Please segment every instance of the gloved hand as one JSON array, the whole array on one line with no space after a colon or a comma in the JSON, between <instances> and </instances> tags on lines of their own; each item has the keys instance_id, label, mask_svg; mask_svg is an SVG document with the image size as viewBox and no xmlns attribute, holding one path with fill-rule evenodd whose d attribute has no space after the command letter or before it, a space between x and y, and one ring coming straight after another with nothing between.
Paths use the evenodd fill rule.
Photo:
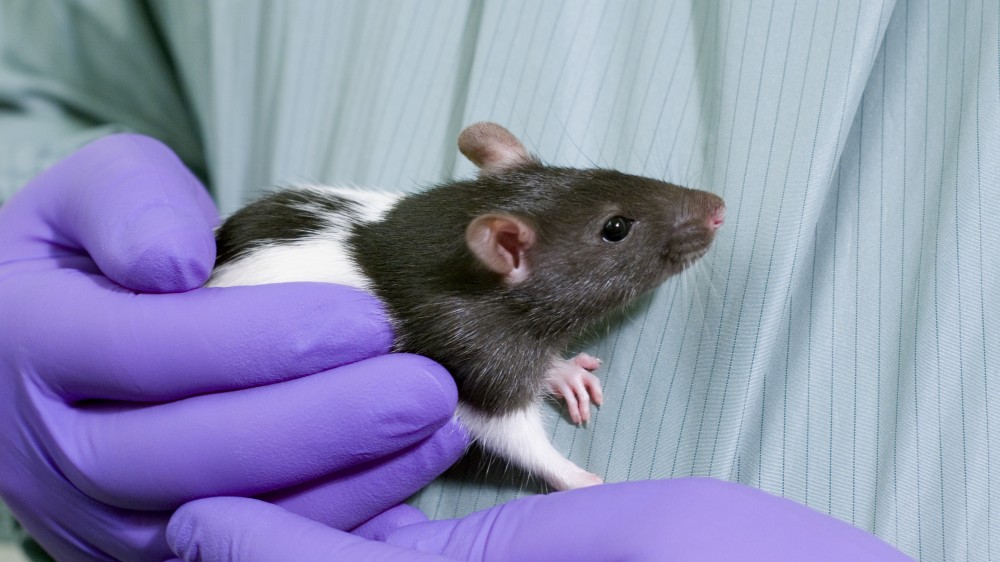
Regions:
<instances>
[{"instance_id":1,"label":"gloved hand","mask_svg":"<svg viewBox=\"0 0 1000 562\"><path fill-rule=\"evenodd\" d=\"M847 524L787 500L742 485L708 479L676 479L608 484L516 500L457 520L427 521L417 509L402 505L373 520L351 534L333 529L269 504L246 498L211 498L193 501L177 510L168 527L168 542L183 560L209 562L324 562L334 560L430 560L509 561L515 560L632 561L852 561L900 561L911 560L877 538Z\"/></svg>"},{"instance_id":2,"label":"gloved hand","mask_svg":"<svg viewBox=\"0 0 1000 562\"><path fill-rule=\"evenodd\" d=\"M200 288L214 264L217 212L201 184L164 145L143 136L117 135L93 142L42 174L0 208L0 495L28 531L57 559L163 560L172 556L165 539L166 524L174 508L194 498L221 495L258 496L336 528L350 529L400 502L453 463L467 444L467 435L451 421L457 397L453 381L441 367L422 357L388 354L392 334L380 306L371 297L351 289L325 284L296 284L210 289Z\"/></svg>"}]
</instances>

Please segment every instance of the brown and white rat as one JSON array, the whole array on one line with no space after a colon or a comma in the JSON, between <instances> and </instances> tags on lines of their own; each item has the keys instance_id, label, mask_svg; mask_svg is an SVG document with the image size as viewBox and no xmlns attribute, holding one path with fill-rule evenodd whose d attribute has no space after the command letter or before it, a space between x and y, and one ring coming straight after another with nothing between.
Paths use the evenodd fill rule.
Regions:
<instances>
[{"instance_id":1,"label":"brown and white rat","mask_svg":"<svg viewBox=\"0 0 1000 562\"><path fill-rule=\"evenodd\" d=\"M234 213L217 231L218 259L208 286L248 285L292 281L318 281L350 285L374 293L386 306L395 324L395 350L428 356L446 367L455 377L460 399L457 416L482 448L519 466L559 490L598 484L602 479L572 463L553 447L543 426L540 404L547 393L563 396L574 422L588 421L590 402L601 403L600 381L592 374L600 362L584 353L568 360L562 357L572 340L608 313L627 304L688 266L706 252L724 218L725 205L717 195L606 169L576 169L544 166L506 129L490 122L467 126L457 140L460 151L481 169L478 178L445 183L420 193L403 195L327 186L299 186L271 193Z\"/></svg>"}]
</instances>

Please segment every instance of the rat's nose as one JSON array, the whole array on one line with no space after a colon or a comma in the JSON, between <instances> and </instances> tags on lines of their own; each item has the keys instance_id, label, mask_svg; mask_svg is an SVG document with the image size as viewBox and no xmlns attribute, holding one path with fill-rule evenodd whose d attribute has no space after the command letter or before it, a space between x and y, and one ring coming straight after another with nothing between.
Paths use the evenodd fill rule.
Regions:
<instances>
[{"instance_id":1,"label":"rat's nose","mask_svg":"<svg viewBox=\"0 0 1000 562\"><path fill-rule=\"evenodd\" d=\"M716 208L709 216L707 220L708 227L713 231L718 229L724 223L726 212L726 205L720 201L719 205Z\"/></svg>"}]
</instances>

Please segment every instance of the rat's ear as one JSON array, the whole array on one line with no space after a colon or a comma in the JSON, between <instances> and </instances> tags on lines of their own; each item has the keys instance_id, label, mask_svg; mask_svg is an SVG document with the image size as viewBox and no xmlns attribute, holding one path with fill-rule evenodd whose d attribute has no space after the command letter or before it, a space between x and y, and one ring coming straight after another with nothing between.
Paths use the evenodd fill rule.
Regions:
<instances>
[{"instance_id":1,"label":"rat's ear","mask_svg":"<svg viewBox=\"0 0 1000 562\"><path fill-rule=\"evenodd\" d=\"M513 216L505 214L488 214L479 216L471 222L466 231L466 242L470 250L487 269L503 276L508 283L514 284L526 280L530 272L524 254L535 243L535 230L523 221Z\"/></svg>"},{"instance_id":2,"label":"rat's ear","mask_svg":"<svg viewBox=\"0 0 1000 562\"><path fill-rule=\"evenodd\" d=\"M529 154L522 143L507 129L497 124L489 122L480 122L466 127L458 137L458 148L466 157L480 168L483 174L496 173L527 164L538 163L536 159Z\"/></svg>"}]
</instances>

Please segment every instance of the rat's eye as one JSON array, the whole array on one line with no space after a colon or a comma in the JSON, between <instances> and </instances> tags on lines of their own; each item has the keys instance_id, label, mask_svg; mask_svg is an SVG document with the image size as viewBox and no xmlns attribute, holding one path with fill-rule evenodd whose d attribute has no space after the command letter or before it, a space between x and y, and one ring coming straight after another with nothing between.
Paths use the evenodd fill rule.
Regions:
<instances>
[{"instance_id":1,"label":"rat's eye","mask_svg":"<svg viewBox=\"0 0 1000 562\"><path fill-rule=\"evenodd\" d=\"M615 216L607 220L602 230L602 235L603 239L609 242L618 242L623 240L627 237L635 220L619 216Z\"/></svg>"}]
</instances>

